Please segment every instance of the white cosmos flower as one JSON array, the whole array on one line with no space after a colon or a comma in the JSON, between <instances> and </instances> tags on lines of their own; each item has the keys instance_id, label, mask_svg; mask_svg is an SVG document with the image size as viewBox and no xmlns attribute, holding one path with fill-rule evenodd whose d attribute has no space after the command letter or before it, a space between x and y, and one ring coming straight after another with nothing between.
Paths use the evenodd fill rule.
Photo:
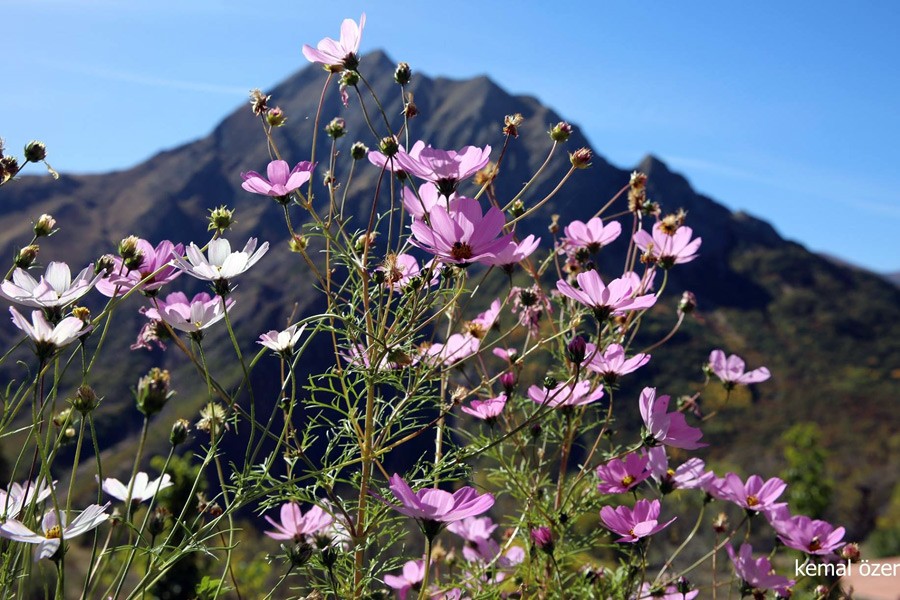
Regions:
<instances>
[{"instance_id":1,"label":"white cosmos flower","mask_svg":"<svg viewBox=\"0 0 900 600\"><path fill-rule=\"evenodd\" d=\"M151 499L160 491L173 485L171 478L168 474L164 474L160 477L152 481L149 480L149 475L144 472L140 472L135 475L132 487L131 497L131 501L137 503ZM125 483L113 478L106 478L101 485L103 491L120 501L125 502L128 498L128 493L129 483Z\"/></svg>"},{"instance_id":2,"label":"white cosmos flower","mask_svg":"<svg viewBox=\"0 0 900 600\"><path fill-rule=\"evenodd\" d=\"M39 308L48 308L68 305L85 295L96 283L102 275L94 275L90 266L82 270L73 281L69 266L62 262L51 262L38 282L25 270L17 267L13 272L11 281L7 280L0 283L0 296L12 302L27 306Z\"/></svg>"},{"instance_id":3,"label":"white cosmos flower","mask_svg":"<svg viewBox=\"0 0 900 600\"><path fill-rule=\"evenodd\" d=\"M14 308L10 306L10 311L14 325L21 330L34 341L39 353L43 351L51 351L64 347L90 330L83 321L75 317L67 317L61 320L57 325L53 326L47 321L42 312L37 310L32 312L32 319L31 323Z\"/></svg>"},{"instance_id":4,"label":"white cosmos flower","mask_svg":"<svg viewBox=\"0 0 900 600\"><path fill-rule=\"evenodd\" d=\"M295 324L282 331L278 331L272 330L260 336L258 343L278 353L288 353L292 352L295 345L305 329L305 325L299 327Z\"/></svg>"},{"instance_id":5,"label":"white cosmos flower","mask_svg":"<svg viewBox=\"0 0 900 600\"><path fill-rule=\"evenodd\" d=\"M52 487L43 482L39 485L35 482L27 482L24 484L12 483L8 490L0 490L0 522L8 518L16 518L24 507L29 505L33 502L38 504L44 501L51 493Z\"/></svg>"},{"instance_id":6,"label":"white cosmos flower","mask_svg":"<svg viewBox=\"0 0 900 600\"><path fill-rule=\"evenodd\" d=\"M156 298L156 306L147 309L144 313L147 318L164 321L177 330L188 332L197 332L214 324L225 317L221 296L211 296L204 292L196 294L190 301L183 292L174 292L166 296L164 300ZM231 309L235 302L233 298L228 298L225 302L227 309Z\"/></svg>"},{"instance_id":7,"label":"white cosmos flower","mask_svg":"<svg viewBox=\"0 0 900 600\"><path fill-rule=\"evenodd\" d=\"M84 533L98 526L110 517L105 511L109 507L109 503L102 506L98 505L90 505L68 524L65 512L59 513L59 520L55 509L44 514L41 524L40 533L36 533L17 520L10 519L0 525L0 536L15 541L37 545L35 552L35 560L53 557L59 549L63 540L68 540Z\"/></svg>"},{"instance_id":8,"label":"white cosmos flower","mask_svg":"<svg viewBox=\"0 0 900 600\"><path fill-rule=\"evenodd\" d=\"M186 250L187 260L179 256L175 256L173 262L185 272L198 279L211 281L226 280L241 274L251 267L267 252L269 245L266 241L257 249L257 238L250 238L242 251L232 252L230 244L227 239L221 238L210 241L208 247L208 259L194 243L190 244Z\"/></svg>"}]
</instances>

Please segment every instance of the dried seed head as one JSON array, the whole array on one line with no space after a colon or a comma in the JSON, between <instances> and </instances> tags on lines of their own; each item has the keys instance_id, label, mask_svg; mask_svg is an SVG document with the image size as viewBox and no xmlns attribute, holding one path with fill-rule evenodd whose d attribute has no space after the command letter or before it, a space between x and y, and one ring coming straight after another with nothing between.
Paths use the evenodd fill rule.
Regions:
<instances>
[{"instance_id":1,"label":"dried seed head","mask_svg":"<svg viewBox=\"0 0 900 600\"><path fill-rule=\"evenodd\" d=\"M271 96L263 94L260 89L253 89L250 93L250 101L253 114L259 116L264 114L268 111L267 103Z\"/></svg>"},{"instance_id":2,"label":"dried seed head","mask_svg":"<svg viewBox=\"0 0 900 600\"><path fill-rule=\"evenodd\" d=\"M32 266L39 252L40 248L37 244L32 244L22 248L18 251L14 261L15 266L22 269L27 269Z\"/></svg>"},{"instance_id":3,"label":"dried seed head","mask_svg":"<svg viewBox=\"0 0 900 600\"><path fill-rule=\"evenodd\" d=\"M514 138L518 138L518 128L524 120L524 117L519 112L514 114L505 116L504 121L503 133Z\"/></svg>"},{"instance_id":4,"label":"dried seed head","mask_svg":"<svg viewBox=\"0 0 900 600\"><path fill-rule=\"evenodd\" d=\"M350 153L353 160L360 160L366 157L369 149L364 143L360 142L355 142L351 147Z\"/></svg>"}]
</instances>

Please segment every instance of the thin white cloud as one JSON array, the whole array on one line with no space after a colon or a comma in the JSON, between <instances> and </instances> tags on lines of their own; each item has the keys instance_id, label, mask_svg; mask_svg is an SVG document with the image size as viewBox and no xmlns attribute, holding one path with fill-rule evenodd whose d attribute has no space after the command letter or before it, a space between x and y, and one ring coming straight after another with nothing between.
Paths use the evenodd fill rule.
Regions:
<instances>
[{"instance_id":1,"label":"thin white cloud","mask_svg":"<svg viewBox=\"0 0 900 600\"><path fill-rule=\"evenodd\" d=\"M90 77L125 83L130 83L153 87L205 93L220 94L232 96L244 96L248 94L249 88L203 82L164 78L137 73L86 66L68 63L52 62L47 61L48 66Z\"/></svg>"}]
</instances>

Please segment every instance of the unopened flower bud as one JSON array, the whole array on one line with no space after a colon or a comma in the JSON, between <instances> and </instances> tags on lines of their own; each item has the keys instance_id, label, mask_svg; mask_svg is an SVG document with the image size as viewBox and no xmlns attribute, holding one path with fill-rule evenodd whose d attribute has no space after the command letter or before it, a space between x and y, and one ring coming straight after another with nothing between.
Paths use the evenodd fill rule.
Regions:
<instances>
[{"instance_id":1,"label":"unopened flower bud","mask_svg":"<svg viewBox=\"0 0 900 600\"><path fill-rule=\"evenodd\" d=\"M509 211L513 218L517 218L521 216L525 213L525 208L524 203L520 200L516 200L513 204Z\"/></svg>"},{"instance_id":2,"label":"unopened flower bud","mask_svg":"<svg viewBox=\"0 0 900 600\"><path fill-rule=\"evenodd\" d=\"M357 237L354 242L354 247L357 252L364 252L367 246L371 246L374 242L378 234L377 230L366 234L362 234Z\"/></svg>"},{"instance_id":3,"label":"unopened flower bud","mask_svg":"<svg viewBox=\"0 0 900 600\"><path fill-rule=\"evenodd\" d=\"M381 139L379 143L379 149L381 153L388 157L392 157L397 153L399 149L399 145L396 139L392 136L386 136Z\"/></svg>"},{"instance_id":4,"label":"unopened flower bud","mask_svg":"<svg viewBox=\"0 0 900 600\"><path fill-rule=\"evenodd\" d=\"M149 514L147 525L147 530L153 538L159 535L165 530L166 522L171 515L169 511L162 507L157 507L154 511Z\"/></svg>"},{"instance_id":5,"label":"unopened flower bud","mask_svg":"<svg viewBox=\"0 0 900 600\"><path fill-rule=\"evenodd\" d=\"M556 378L551 375L546 375L543 381L543 386L549 390L551 390L556 387L558 382Z\"/></svg>"},{"instance_id":6,"label":"unopened flower bud","mask_svg":"<svg viewBox=\"0 0 900 600\"><path fill-rule=\"evenodd\" d=\"M524 117L519 112L514 114L505 116L504 121L503 133L514 138L518 138L518 128L524 120Z\"/></svg>"},{"instance_id":7,"label":"unopened flower bud","mask_svg":"<svg viewBox=\"0 0 900 600\"><path fill-rule=\"evenodd\" d=\"M395 70L394 77L395 82L401 85L405 85L409 83L411 79L411 69L409 64L405 62L399 62Z\"/></svg>"},{"instance_id":8,"label":"unopened flower bud","mask_svg":"<svg viewBox=\"0 0 900 600\"><path fill-rule=\"evenodd\" d=\"M531 436L535 439L539 438L542 433L542 426L538 423L534 423L530 429Z\"/></svg>"},{"instance_id":9,"label":"unopened flower bud","mask_svg":"<svg viewBox=\"0 0 900 600\"><path fill-rule=\"evenodd\" d=\"M359 83L360 79L359 73L353 70L347 70L349 71L344 71L340 79L340 85L347 87L355 87Z\"/></svg>"},{"instance_id":10,"label":"unopened flower bud","mask_svg":"<svg viewBox=\"0 0 900 600\"><path fill-rule=\"evenodd\" d=\"M591 166L591 161L593 157L592 151L588 148L581 148L569 154L572 166L578 169L585 169Z\"/></svg>"},{"instance_id":11,"label":"unopened flower bud","mask_svg":"<svg viewBox=\"0 0 900 600\"><path fill-rule=\"evenodd\" d=\"M508 396L514 392L517 382L517 378L515 373L507 371L502 374L499 379L501 385Z\"/></svg>"},{"instance_id":12,"label":"unopened flower bud","mask_svg":"<svg viewBox=\"0 0 900 600\"><path fill-rule=\"evenodd\" d=\"M351 147L350 153L353 160L360 160L366 157L369 149L364 143L360 142L355 142Z\"/></svg>"},{"instance_id":13,"label":"unopened flower bud","mask_svg":"<svg viewBox=\"0 0 900 600\"><path fill-rule=\"evenodd\" d=\"M38 162L43 161L46 157L46 148L45 144L39 141L31 141L25 146L24 153L26 160L30 162Z\"/></svg>"},{"instance_id":14,"label":"unopened flower bud","mask_svg":"<svg viewBox=\"0 0 900 600\"><path fill-rule=\"evenodd\" d=\"M852 562L859 562L861 554L859 547L857 543L847 543L841 550L840 554L843 559L848 560Z\"/></svg>"},{"instance_id":15,"label":"unopened flower bud","mask_svg":"<svg viewBox=\"0 0 900 600\"><path fill-rule=\"evenodd\" d=\"M139 237L132 235L121 240L118 246L118 255L125 260L134 258L140 255L138 245Z\"/></svg>"},{"instance_id":16,"label":"unopened flower bud","mask_svg":"<svg viewBox=\"0 0 900 600\"><path fill-rule=\"evenodd\" d=\"M213 230L222 232L228 229L236 222L234 219L234 211L223 205L214 209L210 209L209 222L208 230Z\"/></svg>"},{"instance_id":17,"label":"unopened flower bud","mask_svg":"<svg viewBox=\"0 0 900 600\"><path fill-rule=\"evenodd\" d=\"M678 305L678 310L680 313L689 314L695 310L697 305L697 300L695 295L689 291L684 291Z\"/></svg>"},{"instance_id":18,"label":"unopened flower bud","mask_svg":"<svg viewBox=\"0 0 900 600\"><path fill-rule=\"evenodd\" d=\"M282 549L285 553L288 560L294 568L301 568L309 561L314 551L313 545L303 542L287 546L289 545L282 545Z\"/></svg>"},{"instance_id":19,"label":"unopened flower bud","mask_svg":"<svg viewBox=\"0 0 900 600\"><path fill-rule=\"evenodd\" d=\"M23 247L19 250L14 260L15 266L22 269L26 269L30 268L36 259L40 249L38 245L34 244Z\"/></svg>"},{"instance_id":20,"label":"unopened flower bud","mask_svg":"<svg viewBox=\"0 0 900 600\"><path fill-rule=\"evenodd\" d=\"M325 126L325 130L328 135L334 139L337 139L346 134L346 123L344 119L338 117L333 119Z\"/></svg>"},{"instance_id":21,"label":"unopened flower bud","mask_svg":"<svg viewBox=\"0 0 900 600\"><path fill-rule=\"evenodd\" d=\"M74 397L71 401L71 404L74 409L83 414L89 413L95 409L99 403L99 400L95 392L92 387L86 384L83 384L77 389Z\"/></svg>"},{"instance_id":22,"label":"unopened flower bud","mask_svg":"<svg viewBox=\"0 0 900 600\"><path fill-rule=\"evenodd\" d=\"M530 537L536 548L548 554L552 554L554 549L554 541L552 533L549 527L541 526L530 530Z\"/></svg>"},{"instance_id":23,"label":"unopened flower bud","mask_svg":"<svg viewBox=\"0 0 900 600\"><path fill-rule=\"evenodd\" d=\"M826 600L829 595L829 590L828 586L820 584L814 588L813 592L815 600Z\"/></svg>"},{"instance_id":24,"label":"unopened flower bud","mask_svg":"<svg viewBox=\"0 0 900 600\"><path fill-rule=\"evenodd\" d=\"M173 424L170 434L170 442L173 447L177 446L185 442L190 432L190 424L187 420L182 418L183 419L177 419Z\"/></svg>"},{"instance_id":25,"label":"unopened flower bud","mask_svg":"<svg viewBox=\"0 0 900 600\"><path fill-rule=\"evenodd\" d=\"M286 122L287 118L283 111L280 107L277 106L266 111L266 122L273 127L282 127Z\"/></svg>"},{"instance_id":26,"label":"unopened flower bud","mask_svg":"<svg viewBox=\"0 0 900 600\"><path fill-rule=\"evenodd\" d=\"M107 275L111 273L115 265L114 258L111 254L107 254L100 257L96 262L94 268L94 273L97 274L105 273Z\"/></svg>"},{"instance_id":27,"label":"unopened flower bud","mask_svg":"<svg viewBox=\"0 0 900 600\"><path fill-rule=\"evenodd\" d=\"M58 428L63 428L67 427L71 424L72 418L72 408L66 408L57 413L52 417L52 421L54 425Z\"/></svg>"},{"instance_id":28,"label":"unopened flower bud","mask_svg":"<svg viewBox=\"0 0 900 600\"><path fill-rule=\"evenodd\" d=\"M566 356L568 360L577 365L580 365L584 360L586 349L586 340L581 336L576 336L566 345Z\"/></svg>"},{"instance_id":29,"label":"unopened flower bud","mask_svg":"<svg viewBox=\"0 0 900 600\"><path fill-rule=\"evenodd\" d=\"M568 140L573 131L572 126L566 122L561 121L552 127L549 133L551 139L555 142L564 142Z\"/></svg>"},{"instance_id":30,"label":"unopened flower bud","mask_svg":"<svg viewBox=\"0 0 900 600\"><path fill-rule=\"evenodd\" d=\"M49 236L53 231L56 225L56 221L50 214L42 214L35 223L33 229L35 236L38 237Z\"/></svg>"},{"instance_id":31,"label":"unopened flower bud","mask_svg":"<svg viewBox=\"0 0 900 600\"><path fill-rule=\"evenodd\" d=\"M175 393L169 389L170 383L170 376L168 371L154 367L147 374L139 380L136 391L137 408L148 417L158 413Z\"/></svg>"},{"instance_id":32,"label":"unopened flower bud","mask_svg":"<svg viewBox=\"0 0 900 600\"><path fill-rule=\"evenodd\" d=\"M250 101L253 114L259 116L265 114L267 111L267 103L271 96L263 94L260 89L253 89L250 93Z\"/></svg>"},{"instance_id":33,"label":"unopened flower bud","mask_svg":"<svg viewBox=\"0 0 900 600\"><path fill-rule=\"evenodd\" d=\"M290 250L296 253L302 253L306 248L308 244L307 238L300 234L295 234L288 242Z\"/></svg>"}]
</instances>

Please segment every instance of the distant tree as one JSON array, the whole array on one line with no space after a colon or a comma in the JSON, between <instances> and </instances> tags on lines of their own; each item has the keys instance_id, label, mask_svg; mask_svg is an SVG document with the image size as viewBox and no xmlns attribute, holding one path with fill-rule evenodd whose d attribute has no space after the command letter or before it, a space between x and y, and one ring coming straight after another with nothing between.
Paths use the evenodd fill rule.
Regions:
<instances>
[{"instance_id":1,"label":"distant tree","mask_svg":"<svg viewBox=\"0 0 900 600\"><path fill-rule=\"evenodd\" d=\"M827 464L828 455L821 443L821 430L817 424L810 422L802 422L794 425L783 434L784 454L788 466L781 477L788 483L788 503L795 514L803 514L820 520L831 503L834 485L827 472Z\"/></svg>"}]
</instances>

